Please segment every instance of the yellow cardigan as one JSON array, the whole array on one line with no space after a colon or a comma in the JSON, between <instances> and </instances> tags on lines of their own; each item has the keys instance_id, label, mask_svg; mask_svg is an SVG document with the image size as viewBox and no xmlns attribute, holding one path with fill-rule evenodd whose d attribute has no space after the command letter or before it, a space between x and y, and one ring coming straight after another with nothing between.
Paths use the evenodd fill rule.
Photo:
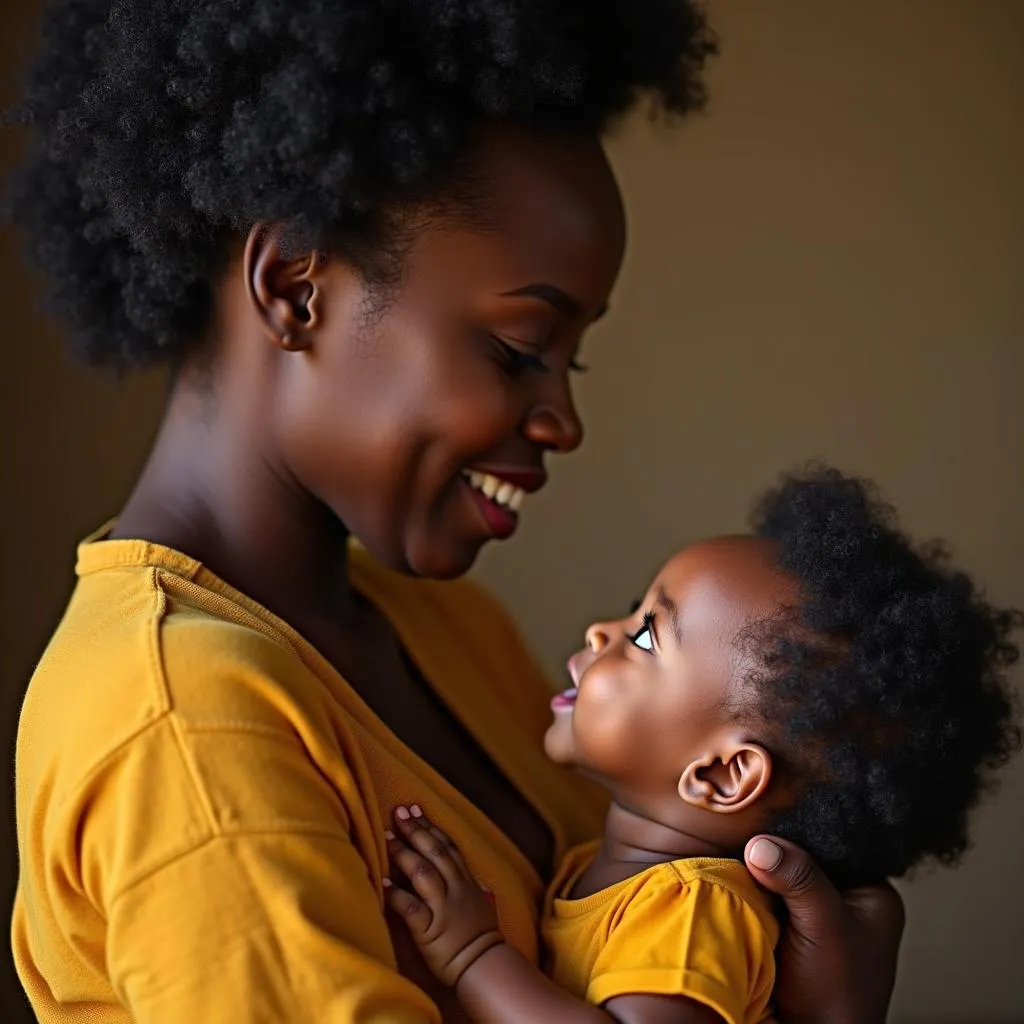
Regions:
<instances>
[{"instance_id":1,"label":"yellow cardigan","mask_svg":"<svg viewBox=\"0 0 1024 1024\"><path fill-rule=\"evenodd\" d=\"M11 930L17 971L42 1022L169 1024L266 1021L367 1022L436 1022L439 1010L423 992L399 974L382 907L385 816L396 803L415 801L458 842L477 877L495 892L507 939L536 960L537 918L544 882L504 833L394 736L327 662L289 626L181 553L142 541L87 540L79 547L77 589L27 691L18 736L16 784L20 875ZM570 845L598 833L603 802L593 790L546 760L539 742L549 720L549 689L504 612L472 583L413 580L384 570L353 544L350 575L356 588L385 613L425 677L506 776L552 827L558 859Z\"/></svg>"}]
</instances>

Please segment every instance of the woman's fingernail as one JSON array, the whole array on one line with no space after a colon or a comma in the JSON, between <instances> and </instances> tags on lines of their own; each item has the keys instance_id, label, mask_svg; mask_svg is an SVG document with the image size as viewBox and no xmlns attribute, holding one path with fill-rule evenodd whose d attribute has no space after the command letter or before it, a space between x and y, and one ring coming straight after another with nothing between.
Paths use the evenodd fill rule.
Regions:
<instances>
[{"instance_id":1,"label":"woman's fingernail","mask_svg":"<svg viewBox=\"0 0 1024 1024\"><path fill-rule=\"evenodd\" d=\"M421 809L417 804L413 804L410 809L413 816L419 818L417 817L421 817L423 813Z\"/></svg>"},{"instance_id":2,"label":"woman's fingernail","mask_svg":"<svg viewBox=\"0 0 1024 1024\"><path fill-rule=\"evenodd\" d=\"M399 806L395 812L396 817L401 820L407 820L410 818L410 814L408 810L403 806Z\"/></svg>"},{"instance_id":3,"label":"woman's fingernail","mask_svg":"<svg viewBox=\"0 0 1024 1024\"><path fill-rule=\"evenodd\" d=\"M386 830L384 834L387 841L392 841L396 838L394 834L390 830Z\"/></svg>"},{"instance_id":4,"label":"woman's fingernail","mask_svg":"<svg viewBox=\"0 0 1024 1024\"><path fill-rule=\"evenodd\" d=\"M778 867L783 857L783 851L778 845L766 839L760 838L754 842L749 852L749 860L752 865L764 871L771 871Z\"/></svg>"},{"instance_id":5,"label":"woman's fingernail","mask_svg":"<svg viewBox=\"0 0 1024 1024\"><path fill-rule=\"evenodd\" d=\"M385 877L382 880L382 885L384 888L388 888L392 886L392 882L389 878Z\"/></svg>"}]
</instances>

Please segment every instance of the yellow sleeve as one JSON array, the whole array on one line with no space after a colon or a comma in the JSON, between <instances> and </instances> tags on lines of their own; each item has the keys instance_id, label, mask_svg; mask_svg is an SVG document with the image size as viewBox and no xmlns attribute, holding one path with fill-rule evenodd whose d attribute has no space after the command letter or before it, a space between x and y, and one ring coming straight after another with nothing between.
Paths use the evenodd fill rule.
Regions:
<instances>
[{"instance_id":1,"label":"yellow sleeve","mask_svg":"<svg viewBox=\"0 0 1024 1024\"><path fill-rule=\"evenodd\" d=\"M107 918L105 966L116 994L137 1024L203 1024L295 1021L327 1024L438 1024L439 1013L425 994L398 974L379 896L350 831L344 804L293 734L249 721L197 727L172 713L162 716L114 755L89 782L81 835L81 877L86 896Z\"/></svg>"},{"instance_id":2,"label":"yellow sleeve","mask_svg":"<svg viewBox=\"0 0 1024 1024\"><path fill-rule=\"evenodd\" d=\"M687 882L663 880L651 883L635 895L610 933L594 965L587 992L588 1002L600 1005L617 996L629 994L672 995L689 997L710 1007L730 1024L748 1024L761 1019L768 1009L774 980L774 953L772 940L752 907L724 886L699 879Z\"/></svg>"}]
</instances>

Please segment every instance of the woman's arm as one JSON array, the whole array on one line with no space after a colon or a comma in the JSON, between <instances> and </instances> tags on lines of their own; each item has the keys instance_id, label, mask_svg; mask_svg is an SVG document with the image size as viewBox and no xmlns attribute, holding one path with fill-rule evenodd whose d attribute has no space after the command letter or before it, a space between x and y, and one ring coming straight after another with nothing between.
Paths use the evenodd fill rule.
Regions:
<instances>
[{"instance_id":1,"label":"woman's arm","mask_svg":"<svg viewBox=\"0 0 1024 1024\"><path fill-rule=\"evenodd\" d=\"M788 916L778 953L778 973L775 995L780 1024L884 1024L895 981L899 948L905 921L902 900L891 885L871 886L839 893L805 851L784 840L761 835L748 842L745 855L748 868L759 883L785 900Z\"/></svg>"}]
</instances>

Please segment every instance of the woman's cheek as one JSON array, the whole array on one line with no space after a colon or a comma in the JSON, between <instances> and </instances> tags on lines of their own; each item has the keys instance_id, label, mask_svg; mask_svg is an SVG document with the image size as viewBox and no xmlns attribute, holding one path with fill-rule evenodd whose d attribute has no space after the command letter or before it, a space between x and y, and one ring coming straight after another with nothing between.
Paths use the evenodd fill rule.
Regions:
<instances>
[{"instance_id":1,"label":"woman's cheek","mask_svg":"<svg viewBox=\"0 0 1024 1024\"><path fill-rule=\"evenodd\" d=\"M444 414L444 421L439 425L438 435L447 438L472 461L491 454L517 435L522 417L518 401L510 388L501 386L499 382L484 379L475 386L454 390L448 400L440 404Z\"/></svg>"}]
</instances>

